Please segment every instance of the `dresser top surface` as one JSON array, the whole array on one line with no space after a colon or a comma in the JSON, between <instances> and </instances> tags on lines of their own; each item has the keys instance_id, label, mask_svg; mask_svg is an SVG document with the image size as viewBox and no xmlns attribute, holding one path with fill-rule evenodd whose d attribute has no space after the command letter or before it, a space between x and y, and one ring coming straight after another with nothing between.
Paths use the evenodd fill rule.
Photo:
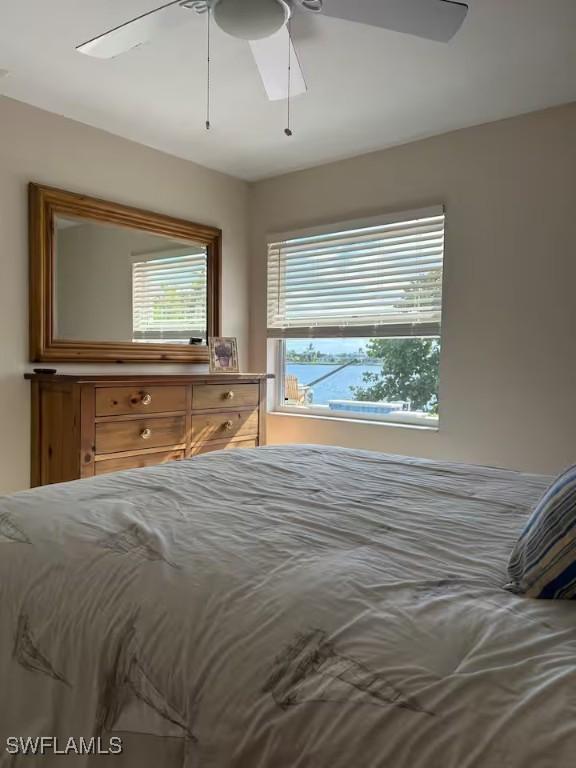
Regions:
<instances>
[{"instance_id":1,"label":"dresser top surface","mask_svg":"<svg viewBox=\"0 0 576 768\"><path fill-rule=\"evenodd\" d=\"M208 373L190 374L158 373L126 373L118 374L102 373L98 374L90 373L77 373L53 374L28 372L23 377L28 380L48 383L52 382L84 384L126 384L143 382L161 384L193 384L205 383L220 384L230 382L257 382L274 377L270 374L260 373L226 373L212 374Z\"/></svg>"}]
</instances>

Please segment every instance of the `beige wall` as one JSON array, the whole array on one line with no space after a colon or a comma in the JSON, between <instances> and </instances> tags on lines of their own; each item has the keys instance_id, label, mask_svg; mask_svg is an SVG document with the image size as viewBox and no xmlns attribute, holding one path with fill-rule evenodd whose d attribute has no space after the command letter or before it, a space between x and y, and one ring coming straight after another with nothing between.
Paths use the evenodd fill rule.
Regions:
<instances>
[{"instance_id":1,"label":"beige wall","mask_svg":"<svg viewBox=\"0 0 576 768\"><path fill-rule=\"evenodd\" d=\"M288 416L270 417L269 430L270 442L311 442L360 447L404 454L492 464L537 471L556 471L576 460L576 106L572 105L466 130L258 183L251 189L252 266L253 276L251 330L252 368L265 366L265 234L438 203L446 204L445 301L441 371L441 424L439 432Z\"/></svg>"},{"instance_id":2,"label":"beige wall","mask_svg":"<svg viewBox=\"0 0 576 768\"><path fill-rule=\"evenodd\" d=\"M0 493L25 488L29 482L29 386L21 377L28 368L28 342L27 183L32 180L129 204L223 228L223 332L239 338L241 355L246 362L248 343L248 316L247 185L243 182L46 112L0 97L0 427Z\"/></svg>"}]
</instances>

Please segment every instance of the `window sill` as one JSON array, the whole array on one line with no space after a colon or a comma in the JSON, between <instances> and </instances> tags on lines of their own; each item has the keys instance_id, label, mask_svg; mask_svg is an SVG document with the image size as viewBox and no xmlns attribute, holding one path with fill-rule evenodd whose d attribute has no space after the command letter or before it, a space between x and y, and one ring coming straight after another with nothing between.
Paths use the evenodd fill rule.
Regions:
<instances>
[{"instance_id":1,"label":"window sill","mask_svg":"<svg viewBox=\"0 0 576 768\"><path fill-rule=\"evenodd\" d=\"M318 420L327 422L350 423L382 427L386 427L406 429L435 433L439 433L439 425L434 426L430 425L374 419L364 418L353 416L331 415L319 413L306 413L284 409L275 409L268 412L270 416L289 417Z\"/></svg>"}]
</instances>

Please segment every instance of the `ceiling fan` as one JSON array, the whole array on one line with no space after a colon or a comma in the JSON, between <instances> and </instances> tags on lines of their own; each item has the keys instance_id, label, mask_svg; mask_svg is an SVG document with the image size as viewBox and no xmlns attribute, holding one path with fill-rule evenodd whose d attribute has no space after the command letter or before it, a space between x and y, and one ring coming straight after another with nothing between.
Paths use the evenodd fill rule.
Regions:
<instances>
[{"instance_id":1,"label":"ceiling fan","mask_svg":"<svg viewBox=\"0 0 576 768\"><path fill-rule=\"evenodd\" d=\"M454 0L173 0L101 34L78 46L77 50L86 55L106 59L115 57L154 39L162 32L181 25L196 15L208 15L208 33L211 18L225 33L248 41L270 100L279 100L306 92L306 84L289 32L290 18L296 13L311 13L370 25L441 42L448 42L458 31L466 18L468 7L467 3Z\"/></svg>"}]
</instances>

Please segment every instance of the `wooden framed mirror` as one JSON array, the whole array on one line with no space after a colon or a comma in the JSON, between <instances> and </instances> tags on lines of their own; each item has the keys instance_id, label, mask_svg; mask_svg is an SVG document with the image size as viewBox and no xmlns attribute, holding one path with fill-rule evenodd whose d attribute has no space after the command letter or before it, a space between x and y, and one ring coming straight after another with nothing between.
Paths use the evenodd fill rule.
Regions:
<instances>
[{"instance_id":1,"label":"wooden framed mirror","mask_svg":"<svg viewBox=\"0 0 576 768\"><path fill-rule=\"evenodd\" d=\"M151 362L204 363L209 361L207 337L220 335L221 273L221 230L90 197L32 183L29 188L30 262L30 357L32 362Z\"/></svg>"}]
</instances>

